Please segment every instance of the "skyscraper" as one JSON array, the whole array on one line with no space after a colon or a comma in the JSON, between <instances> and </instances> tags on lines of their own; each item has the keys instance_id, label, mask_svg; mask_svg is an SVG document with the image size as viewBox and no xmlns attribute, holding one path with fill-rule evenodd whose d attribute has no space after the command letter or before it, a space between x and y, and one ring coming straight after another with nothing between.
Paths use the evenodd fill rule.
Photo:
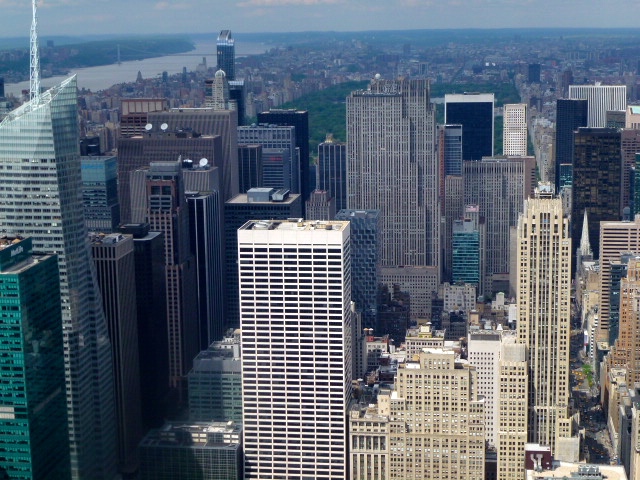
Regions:
<instances>
[{"instance_id":1,"label":"skyscraper","mask_svg":"<svg viewBox=\"0 0 640 480\"><path fill-rule=\"evenodd\" d=\"M443 125L444 133L444 143L440 147L443 151L443 157L444 165L443 172L444 176L450 175L454 175L458 176L462 174L463 157L463 129L461 124L453 125Z\"/></svg>"},{"instance_id":2,"label":"skyscraper","mask_svg":"<svg viewBox=\"0 0 640 480\"><path fill-rule=\"evenodd\" d=\"M186 376L191 367L193 359L199 351L199 338L196 265L190 246L188 204L185 196L181 162L152 162L148 169L136 171L132 177L144 177L144 182L131 181L134 186L142 185L142 190L132 189L133 200L145 204L146 218L152 230L162 232L164 236L166 284L166 315L168 327L169 367L169 385L181 395L186 393Z\"/></svg>"},{"instance_id":3,"label":"skyscraper","mask_svg":"<svg viewBox=\"0 0 640 480\"><path fill-rule=\"evenodd\" d=\"M554 455L560 450L558 442L562 442L573 437L572 421L569 415L570 386L569 377L569 354L571 294L571 242L568 219L563 216L561 199L539 197L526 200L524 211L518 220L517 235L517 264L519 269L517 293L518 319L518 343L526 345L529 365L529 442L550 446Z\"/></svg>"},{"instance_id":4,"label":"skyscraper","mask_svg":"<svg viewBox=\"0 0 640 480\"><path fill-rule=\"evenodd\" d=\"M328 135L326 140L318 145L318 167L317 165L318 179L317 188L328 191L331 196L336 200L336 212L347 208L347 163L346 159L347 151L347 147L346 143L334 141L332 136Z\"/></svg>"},{"instance_id":5,"label":"skyscraper","mask_svg":"<svg viewBox=\"0 0 640 480\"><path fill-rule=\"evenodd\" d=\"M454 221L453 226L452 274L452 281L455 283L465 283L475 285L479 290L481 279L481 254L484 254L481 244L480 226L476 215L476 219L467 217L463 219ZM480 207L474 206L477 212Z\"/></svg>"},{"instance_id":6,"label":"skyscraper","mask_svg":"<svg viewBox=\"0 0 640 480\"><path fill-rule=\"evenodd\" d=\"M556 105L556 132L555 141L556 145L555 172L555 191L559 193L567 181L562 181L561 169L563 165L573 165L573 137L574 131L581 127L586 127L588 120L588 101L577 99L558 99Z\"/></svg>"},{"instance_id":7,"label":"skyscraper","mask_svg":"<svg viewBox=\"0 0 640 480\"><path fill-rule=\"evenodd\" d=\"M378 285L380 281L380 273L379 262L381 249L380 238L380 212L376 210L342 210L336 214L336 220L350 221L350 234L352 249L351 269L352 273L352 299L355 303L356 310L362 313L362 327L380 331L377 322L377 299Z\"/></svg>"},{"instance_id":8,"label":"skyscraper","mask_svg":"<svg viewBox=\"0 0 640 480\"><path fill-rule=\"evenodd\" d=\"M225 73L228 80L235 80L235 41L232 37L231 30L222 30L218 36L216 48L217 52L217 70L223 70Z\"/></svg>"},{"instance_id":9,"label":"skyscraper","mask_svg":"<svg viewBox=\"0 0 640 480\"><path fill-rule=\"evenodd\" d=\"M238 144L239 193L246 193L249 189L263 186L263 171L262 146L258 144Z\"/></svg>"},{"instance_id":10,"label":"skyscraper","mask_svg":"<svg viewBox=\"0 0 640 480\"><path fill-rule=\"evenodd\" d=\"M119 233L106 235L91 235L91 242L93 257L96 266L98 281L101 290L105 314L113 347L113 366L115 382L115 401L118 432L118 455L119 471L125 474L133 474L138 470L137 446L142 437L140 391L140 377L138 343L134 249L133 238Z\"/></svg>"},{"instance_id":11,"label":"skyscraper","mask_svg":"<svg viewBox=\"0 0 640 480\"><path fill-rule=\"evenodd\" d=\"M609 338L609 329L611 292L611 265L613 261L619 261L621 253L630 252L640 255L640 217L636 217L633 221L604 221L600 223L599 244L600 286L599 290L600 294L598 331L596 333L596 341L607 342ZM589 223L592 223L591 216L589 216Z\"/></svg>"},{"instance_id":12,"label":"skyscraper","mask_svg":"<svg viewBox=\"0 0 640 480\"><path fill-rule=\"evenodd\" d=\"M115 231L120 222L120 210L118 200L117 177L117 157L113 156L81 157L81 165L83 188L83 202L86 226L89 230L107 233Z\"/></svg>"},{"instance_id":13,"label":"skyscraper","mask_svg":"<svg viewBox=\"0 0 640 480\"><path fill-rule=\"evenodd\" d=\"M302 195L303 209L304 214L304 203L308 198L311 192L310 166L309 161L309 116L308 111L297 110L293 109L270 109L272 110L257 113L257 122L280 126L291 126L295 127L295 145L299 150L299 160L298 167L300 182L300 190L291 190L295 193L299 193Z\"/></svg>"},{"instance_id":14,"label":"skyscraper","mask_svg":"<svg viewBox=\"0 0 640 480\"><path fill-rule=\"evenodd\" d=\"M573 177L571 221L572 229L572 242L575 249L579 245L585 209L588 213L589 225L589 242L593 249L594 258L599 258L599 239L600 221L619 221L622 215L621 200L622 165L621 150L621 135L618 130L605 128L579 128L574 137Z\"/></svg>"},{"instance_id":15,"label":"skyscraper","mask_svg":"<svg viewBox=\"0 0 640 480\"><path fill-rule=\"evenodd\" d=\"M640 177L640 172L636 168L636 155L640 150L640 129L635 129L625 128L621 130L622 179L622 183L621 188L622 192L622 201L621 208L629 207L631 216L636 213L640 213L640 203L636 204L634 201L635 190L634 179Z\"/></svg>"},{"instance_id":16,"label":"skyscraper","mask_svg":"<svg viewBox=\"0 0 640 480\"><path fill-rule=\"evenodd\" d=\"M78 141L77 114L77 89L75 77L71 77L16 109L0 123L0 202L3 206L0 215L0 233L19 234L32 237L35 251L58 254L65 354L65 364L72 478L112 478L116 471L116 440L110 343L84 223L81 170Z\"/></svg>"},{"instance_id":17,"label":"skyscraper","mask_svg":"<svg viewBox=\"0 0 640 480\"><path fill-rule=\"evenodd\" d=\"M497 276L508 273L510 269L510 228L515 227L523 207L523 201L533 194L535 178L535 157L511 157L509 158L486 158L481 161L464 161L464 200L467 205L479 205L479 215L484 216L486 233L485 250L485 277L482 283L484 290L478 293L482 295L491 295L496 289L493 284Z\"/></svg>"},{"instance_id":18,"label":"skyscraper","mask_svg":"<svg viewBox=\"0 0 640 480\"><path fill-rule=\"evenodd\" d=\"M422 79L383 80L377 74L367 89L352 92L347 98L347 185L349 209L380 209L380 225L382 248L381 267L439 265L440 249L440 208L438 200L439 175L435 144L436 140L435 110L430 101L428 80Z\"/></svg>"},{"instance_id":19,"label":"skyscraper","mask_svg":"<svg viewBox=\"0 0 640 480\"><path fill-rule=\"evenodd\" d=\"M57 260L54 255L32 255L32 240L18 237L0 237L0 308L2 315L0 330L3 340L1 348L2 387L0 391L0 402L2 406L0 448L0 470L5 478L25 480L45 478L69 478L69 455L68 426L64 388L65 384L63 338L60 303L59 275Z\"/></svg>"},{"instance_id":20,"label":"skyscraper","mask_svg":"<svg viewBox=\"0 0 640 480\"><path fill-rule=\"evenodd\" d=\"M257 125L237 127L237 140L239 144L262 145L262 184L259 186L279 189L284 188L294 193L301 193L301 178L299 165L301 151L297 149L295 127L289 126L269 125Z\"/></svg>"},{"instance_id":21,"label":"skyscraper","mask_svg":"<svg viewBox=\"0 0 640 480\"><path fill-rule=\"evenodd\" d=\"M626 85L602 85L599 81L592 85L573 85L569 86L569 99L584 99L588 101L588 116L587 127L598 128L606 128L606 111L626 111L627 106L626 89Z\"/></svg>"},{"instance_id":22,"label":"skyscraper","mask_svg":"<svg viewBox=\"0 0 640 480\"><path fill-rule=\"evenodd\" d=\"M527 138L528 133L527 126L527 104L505 104L503 108L503 154L507 156L527 156Z\"/></svg>"},{"instance_id":23,"label":"skyscraper","mask_svg":"<svg viewBox=\"0 0 640 480\"><path fill-rule=\"evenodd\" d=\"M242 346L243 401L245 468L247 479L343 479L347 477L347 409L351 399L352 363L352 334L350 247L348 222L265 221L249 221L238 230L238 247L240 278Z\"/></svg>"},{"instance_id":24,"label":"skyscraper","mask_svg":"<svg viewBox=\"0 0 640 480\"><path fill-rule=\"evenodd\" d=\"M462 140L463 144L462 149L464 160L479 160L486 156L494 156L494 94L466 93L464 94L445 94L445 124L461 124L463 131Z\"/></svg>"},{"instance_id":25,"label":"skyscraper","mask_svg":"<svg viewBox=\"0 0 640 480\"><path fill-rule=\"evenodd\" d=\"M302 218L301 195L293 194L268 188L256 188L250 190L245 194L240 194L225 203L225 220L224 224L226 277L226 313L225 317L226 323L226 328L235 328L239 326L240 310L238 286L237 230L248 221L257 218L265 218L279 220L284 220L290 218Z\"/></svg>"}]
</instances>

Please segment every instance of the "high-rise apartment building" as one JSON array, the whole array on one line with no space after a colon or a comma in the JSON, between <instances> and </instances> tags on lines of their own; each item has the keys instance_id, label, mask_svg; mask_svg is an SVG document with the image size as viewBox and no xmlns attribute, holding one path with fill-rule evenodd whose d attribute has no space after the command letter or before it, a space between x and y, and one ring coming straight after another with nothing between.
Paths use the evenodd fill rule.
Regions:
<instances>
[{"instance_id":1,"label":"high-rise apartment building","mask_svg":"<svg viewBox=\"0 0 640 480\"><path fill-rule=\"evenodd\" d=\"M295 127L295 146L299 149L298 174L300 179L299 186L299 190L291 190L295 193L301 193L303 203L307 200L311 192L310 164L309 135L309 116L308 111L297 110L293 109L270 109L272 110L257 113L257 121L260 123L265 123L282 127L287 126Z\"/></svg>"},{"instance_id":2,"label":"high-rise apartment building","mask_svg":"<svg viewBox=\"0 0 640 480\"><path fill-rule=\"evenodd\" d=\"M328 191L335 200L336 204L336 212L347 208L347 147L346 143L334 141L332 136L328 135L326 140L318 145L317 188Z\"/></svg>"},{"instance_id":3,"label":"high-rise apartment building","mask_svg":"<svg viewBox=\"0 0 640 480\"><path fill-rule=\"evenodd\" d=\"M377 317L377 294L380 277L379 261L380 257L380 212L376 210L341 210L336 216L336 220L350 221L350 234L352 249L351 272L352 297L356 310L362 313L362 327L378 330Z\"/></svg>"},{"instance_id":4,"label":"high-rise apartment building","mask_svg":"<svg viewBox=\"0 0 640 480\"><path fill-rule=\"evenodd\" d=\"M116 439L110 340L103 312L85 227L82 200L82 184L77 122L77 87L75 77L71 77L16 109L0 123L0 202L3 206L0 215L0 233L33 237L33 250L58 254L65 357L65 367L72 478L111 479L116 472Z\"/></svg>"},{"instance_id":5,"label":"high-rise apartment building","mask_svg":"<svg viewBox=\"0 0 640 480\"><path fill-rule=\"evenodd\" d=\"M494 94L467 93L463 94L445 94L445 124L462 124L462 151L464 160L480 160L484 157L490 157L494 155Z\"/></svg>"},{"instance_id":6,"label":"high-rise apartment building","mask_svg":"<svg viewBox=\"0 0 640 480\"><path fill-rule=\"evenodd\" d=\"M347 185L349 209L380 209L380 226L382 246L381 267L439 265L440 251L440 208L438 200L439 173L436 152L435 108L430 102L428 79L385 80L376 76L367 89L352 92L347 98Z\"/></svg>"},{"instance_id":7,"label":"high-rise apartment building","mask_svg":"<svg viewBox=\"0 0 640 480\"><path fill-rule=\"evenodd\" d=\"M573 138L574 132L580 127L586 127L588 123L588 101L577 99L558 99L556 105L555 159L555 186L556 192L560 192L563 186L571 184L571 180L562 179L561 171L563 166L571 166L573 163L573 149L574 143Z\"/></svg>"},{"instance_id":8,"label":"high-rise apartment building","mask_svg":"<svg viewBox=\"0 0 640 480\"><path fill-rule=\"evenodd\" d=\"M482 283L484 290L478 293L482 295L491 295L494 290L493 283L498 276L508 273L510 268L510 229L517 225L518 217L523 207L523 201L532 195L535 188L535 157L519 157L498 158L486 158L481 161L464 161L464 201L466 205L479 205L479 215L484 217L486 233L485 250L485 277Z\"/></svg>"},{"instance_id":9,"label":"high-rise apartment building","mask_svg":"<svg viewBox=\"0 0 640 480\"><path fill-rule=\"evenodd\" d=\"M593 249L594 258L599 258L599 239L600 221L619 221L622 213L621 204L621 181L622 177L621 134L617 129L597 128L579 128L574 135L574 148L571 222L572 228L571 236L574 250L579 246L585 209L587 211L589 222L589 242Z\"/></svg>"},{"instance_id":10,"label":"high-rise apartment building","mask_svg":"<svg viewBox=\"0 0 640 480\"><path fill-rule=\"evenodd\" d=\"M225 301L226 315L225 313L226 328L235 328L239 326L240 310L238 286L237 230L248 221L257 218L265 218L277 220L284 220L290 218L302 218L301 194L294 194L269 188L256 188L250 190L245 194L238 195L225 203L225 216L224 229L226 277Z\"/></svg>"},{"instance_id":11,"label":"high-rise apartment building","mask_svg":"<svg viewBox=\"0 0 640 480\"><path fill-rule=\"evenodd\" d=\"M600 287L599 322L595 340L601 342L609 340L609 324L611 292L611 262L619 261L622 253L631 252L640 255L640 215L632 221L601 221L599 231ZM593 223L590 215L588 223Z\"/></svg>"},{"instance_id":12,"label":"high-rise apartment building","mask_svg":"<svg viewBox=\"0 0 640 480\"><path fill-rule=\"evenodd\" d=\"M118 433L118 455L119 471L126 474L133 474L138 470L137 446L142 437L140 391L140 374L139 363L134 250L133 238L119 233L104 235L90 235L91 246L111 341L113 346L113 367L115 382L115 402Z\"/></svg>"},{"instance_id":13,"label":"high-rise apartment building","mask_svg":"<svg viewBox=\"0 0 640 480\"><path fill-rule=\"evenodd\" d=\"M606 111L626 111L627 107L627 98L626 85L602 85L599 81L592 85L569 85L569 99L584 99L588 101L588 118L587 127L598 128L606 128Z\"/></svg>"},{"instance_id":14,"label":"high-rise apartment building","mask_svg":"<svg viewBox=\"0 0 640 480\"><path fill-rule=\"evenodd\" d=\"M241 302L243 401L245 472L247 479L290 479L311 478L322 480L347 478L347 409L351 401L352 361L352 327L349 222L309 222L293 219L289 221L249 221L238 230L239 282Z\"/></svg>"},{"instance_id":15,"label":"high-rise apartment building","mask_svg":"<svg viewBox=\"0 0 640 480\"><path fill-rule=\"evenodd\" d=\"M109 233L115 231L120 223L120 212L118 200L117 173L117 156L92 156L81 158L81 167L83 188L82 194L86 226L88 230Z\"/></svg>"},{"instance_id":16,"label":"high-rise apartment building","mask_svg":"<svg viewBox=\"0 0 640 480\"><path fill-rule=\"evenodd\" d=\"M527 104L505 104L503 108L503 154L507 156L527 156L527 138L528 133L527 124Z\"/></svg>"},{"instance_id":17,"label":"high-rise apartment building","mask_svg":"<svg viewBox=\"0 0 640 480\"><path fill-rule=\"evenodd\" d=\"M222 30L217 39L216 49L217 51L217 70L221 70L225 72L226 76L229 80L235 80L235 41L233 38L230 30Z\"/></svg>"},{"instance_id":18,"label":"high-rise apartment building","mask_svg":"<svg viewBox=\"0 0 640 480\"><path fill-rule=\"evenodd\" d=\"M570 385L569 346L571 322L571 242L568 219L564 217L560 198L540 198L544 195L541 189L538 197L527 200L517 228L517 264L519 269L517 292L518 324L518 342L526 346L529 365L529 442L549 446L554 454L558 454L562 442L573 437L572 421L569 415Z\"/></svg>"},{"instance_id":19,"label":"high-rise apartment building","mask_svg":"<svg viewBox=\"0 0 640 480\"><path fill-rule=\"evenodd\" d=\"M32 240L18 237L0 237L0 308L2 315L0 330L3 340L1 348L2 388L0 388L0 402L2 406L0 448L0 469L6 478L25 480L45 478L69 478L69 449L65 383L64 359L58 263L54 255L32 253Z\"/></svg>"}]
</instances>

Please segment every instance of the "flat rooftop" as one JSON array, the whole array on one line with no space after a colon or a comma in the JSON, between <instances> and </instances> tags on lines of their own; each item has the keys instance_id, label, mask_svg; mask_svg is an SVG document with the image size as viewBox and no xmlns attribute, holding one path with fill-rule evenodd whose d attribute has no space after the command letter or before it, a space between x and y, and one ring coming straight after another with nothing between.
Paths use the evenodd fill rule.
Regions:
<instances>
[{"instance_id":1,"label":"flat rooftop","mask_svg":"<svg viewBox=\"0 0 640 480\"><path fill-rule=\"evenodd\" d=\"M302 231L325 230L344 231L349 225L349 221L326 221L314 220L292 219L286 220L251 220L243 225L239 230L267 230L290 231Z\"/></svg>"}]
</instances>

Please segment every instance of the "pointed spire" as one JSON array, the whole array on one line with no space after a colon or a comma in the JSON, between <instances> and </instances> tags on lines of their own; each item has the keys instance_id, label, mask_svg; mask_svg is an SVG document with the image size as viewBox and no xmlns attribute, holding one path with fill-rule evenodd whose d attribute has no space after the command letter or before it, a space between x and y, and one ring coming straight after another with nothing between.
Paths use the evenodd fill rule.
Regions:
<instances>
[{"instance_id":1,"label":"pointed spire","mask_svg":"<svg viewBox=\"0 0 640 480\"><path fill-rule=\"evenodd\" d=\"M39 54L37 31L37 0L32 0L32 10L33 14L30 37L30 98L33 104L38 104L40 97L40 77Z\"/></svg>"},{"instance_id":2,"label":"pointed spire","mask_svg":"<svg viewBox=\"0 0 640 480\"><path fill-rule=\"evenodd\" d=\"M593 255L589 240L589 235L588 222L587 211L585 208L584 214L581 239L580 242L580 253L582 257L590 256Z\"/></svg>"}]
</instances>

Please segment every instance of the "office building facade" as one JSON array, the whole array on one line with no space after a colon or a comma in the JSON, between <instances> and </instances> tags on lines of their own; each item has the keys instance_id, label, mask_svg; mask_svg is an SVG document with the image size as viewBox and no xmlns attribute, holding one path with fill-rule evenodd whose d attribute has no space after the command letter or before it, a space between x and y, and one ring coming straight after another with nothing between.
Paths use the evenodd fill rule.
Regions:
<instances>
[{"instance_id":1,"label":"office building facade","mask_svg":"<svg viewBox=\"0 0 640 480\"><path fill-rule=\"evenodd\" d=\"M347 409L351 400L352 376L352 334L350 242L348 222L265 221L249 221L238 230L239 284L241 299L242 358L245 471L247 479L289 479L312 478L320 480L343 479L347 477Z\"/></svg>"},{"instance_id":2,"label":"office building facade","mask_svg":"<svg viewBox=\"0 0 640 480\"><path fill-rule=\"evenodd\" d=\"M98 282L102 296L103 306L113 347L113 367L115 382L115 402L118 433L118 455L119 471L125 474L132 474L138 470L137 446L142 437L140 391L140 379L136 298L135 266L133 237L118 233L104 235L90 234L93 259L96 266Z\"/></svg>"},{"instance_id":3,"label":"office building facade","mask_svg":"<svg viewBox=\"0 0 640 480\"><path fill-rule=\"evenodd\" d=\"M381 267L440 265L440 208L438 199L439 171L436 149L435 109L430 102L428 79L385 80L376 76L366 90L353 91L347 98L347 203L349 209L380 209L380 226L382 246Z\"/></svg>"},{"instance_id":4,"label":"office building facade","mask_svg":"<svg viewBox=\"0 0 640 480\"><path fill-rule=\"evenodd\" d=\"M556 192L560 192L563 186L571 184L571 176L569 179L563 178L562 169L568 166L570 171L573 163L573 149L574 143L573 138L574 132L580 127L586 127L588 123L588 101L579 99L558 99L556 105L555 159L555 184Z\"/></svg>"},{"instance_id":5,"label":"office building facade","mask_svg":"<svg viewBox=\"0 0 640 480\"><path fill-rule=\"evenodd\" d=\"M263 186L263 171L262 146L258 144L252 144L248 145L242 144L238 144L238 161L239 193L246 193L249 189Z\"/></svg>"},{"instance_id":6,"label":"office building facade","mask_svg":"<svg viewBox=\"0 0 640 480\"><path fill-rule=\"evenodd\" d=\"M309 116L308 111L297 110L293 109L270 109L272 110L257 113L257 122L280 126L290 126L295 127L295 145L299 150L299 159L297 163L300 181L299 184L299 190L291 190L295 193L301 193L303 203L307 200L311 192L310 164L309 135Z\"/></svg>"},{"instance_id":7,"label":"office building facade","mask_svg":"<svg viewBox=\"0 0 640 480\"><path fill-rule=\"evenodd\" d=\"M453 283L464 283L473 285L477 288L480 288L481 270L481 236L479 224L471 218L464 218L453 222L452 279Z\"/></svg>"},{"instance_id":8,"label":"office building facade","mask_svg":"<svg viewBox=\"0 0 640 480\"><path fill-rule=\"evenodd\" d=\"M555 454L559 440L573 437L572 421L569 415L570 385L569 378L569 345L571 325L571 243L568 220L564 217L560 199L549 198L531 198L525 202L525 208L518 221L517 234L517 264L519 269L517 292L518 318L518 343L526 345L529 368L529 414L528 418L529 442L548 446Z\"/></svg>"},{"instance_id":9,"label":"office building facade","mask_svg":"<svg viewBox=\"0 0 640 480\"><path fill-rule=\"evenodd\" d=\"M290 194L285 191L279 191L269 188L256 188L237 196L225 203L224 239L225 243L226 300L226 328L237 328L239 324L239 295L237 286L238 282L237 230L248 221L257 218L265 218L277 220L284 220L290 218L302 218L301 196L297 194Z\"/></svg>"},{"instance_id":10,"label":"office building facade","mask_svg":"<svg viewBox=\"0 0 640 480\"><path fill-rule=\"evenodd\" d=\"M335 201L330 195L329 192L320 190L313 190L305 204L305 219L310 220L333 220L336 214Z\"/></svg>"},{"instance_id":11,"label":"office building facade","mask_svg":"<svg viewBox=\"0 0 640 480\"><path fill-rule=\"evenodd\" d=\"M528 136L527 121L527 104L505 104L503 107L503 154L506 156L527 156L527 140Z\"/></svg>"},{"instance_id":12,"label":"office building facade","mask_svg":"<svg viewBox=\"0 0 640 480\"><path fill-rule=\"evenodd\" d=\"M462 124L462 150L464 160L480 160L484 157L492 157L494 153L494 94L468 93L470 94L445 94L445 124Z\"/></svg>"},{"instance_id":13,"label":"office building facade","mask_svg":"<svg viewBox=\"0 0 640 480\"><path fill-rule=\"evenodd\" d=\"M341 210L336 216L336 220L349 221L352 250L351 270L352 294L352 300L355 304L356 310L362 312L362 327L378 331L377 316L377 293L380 280L380 258L381 252L380 233L380 212L376 210Z\"/></svg>"},{"instance_id":14,"label":"office building facade","mask_svg":"<svg viewBox=\"0 0 640 480\"><path fill-rule=\"evenodd\" d=\"M69 447L67 413L65 393L65 374L58 264L55 255L32 255L32 240L19 237L1 237L0 242L0 309L2 313L1 333L4 340L1 347L2 387L0 391L0 401L2 405L0 448L0 469L7 478L25 480L44 478L69 478Z\"/></svg>"},{"instance_id":15,"label":"office building facade","mask_svg":"<svg viewBox=\"0 0 640 480\"><path fill-rule=\"evenodd\" d=\"M211 480L243 480L242 449L242 426L233 422L201 422L166 424L160 429L155 429L149 432L140 444L141 465L139 479L144 480L206 479Z\"/></svg>"},{"instance_id":16,"label":"office building facade","mask_svg":"<svg viewBox=\"0 0 640 480\"><path fill-rule=\"evenodd\" d=\"M621 219L621 185L622 173L621 140L620 132L616 129L598 128L580 128L574 135L573 179L571 216L572 220L572 241L575 250L579 244L585 210L589 219L589 242L593 249L594 258L599 258L599 241L600 221L617 221Z\"/></svg>"},{"instance_id":17,"label":"office building facade","mask_svg":"<svg viewBox=\"0 0 640 480\"><path fill-rule=\"evenodd\" d=\"M479 215L484 217L486 233L485 250L485 277L482 283L484 290L478 293L484 295L490 295L494 292L493 282L498 276L510 272L510 229L517 225L518 217L522 210L524 200L533 194L535 179L535 157L487 158L481 161L464 161L464 200L466 205L479 205Z\"/></svg>"},{"instance_id":18,"label":"office building facade","mask_svg":"<svg viewBox=\"0 0 640 480\"><path fill-rule=\"evenodd\" d=\"M120 223L120 211L118 199L117 180L117 156L93 156L81 158L82 181L83 185L82 194L86 226L89 231L97 231L107 233L114 232Z\"/></svg>"},{"instance_id":19,"label":"office building facade","mask_svg":"<svg viewBox=\"0 0 640 480\"><path fill-rule=\"evenodd\" d=\"M214 342L206 349L200 352L194 360L193 367L188 376L189 402L189 421L233 421L242 425L242 376L240 331L236 329L234 333L225 336L222 340Z\"/></svg>"},{"instance_id":20,"label":"office building facade","mask_svg":"<svg viewBox=\"0 0 640 480\"><path fill-rule=\"evenodd\" d=\"M317 188L328 191L335 200L336 204L336 212L347 208L347 147L346 143L334 141L332 136L328 135L326 140L318 145Z\"/></svg>"},{"instance_id":21,"label":"office building facade","mask_svg":"<svg viewBox=\"0 0 640 480\"><path fill-rule=\"evenodd\" d=\"M626 85L601 85L599 81L592 85L569 85L569 99L583 99L588 101L588 116L587 127L596 128L606 128L606 115L607 111L626 111L627 107L627 98Z\"/></svg>"},{"instance_id":22,"label":"office building facade","mask_svg":"<svg viewBox=\"0 0 640 480\"><path fill-rule=\"evenodd\" d=\"M0 216L0 233L32 236L35 251L58 254L64 338L66 383L72 478L112 478L116 471L116 438L113 396L113 374L111 366L111 348L86 232L82 202L82 184L77 125L77 87L75 77L71 77L15 110L0 123L0 202L3 206ZM34 221L34 217L42 217L42 221Z\"/></svg>"}]
</instances>

